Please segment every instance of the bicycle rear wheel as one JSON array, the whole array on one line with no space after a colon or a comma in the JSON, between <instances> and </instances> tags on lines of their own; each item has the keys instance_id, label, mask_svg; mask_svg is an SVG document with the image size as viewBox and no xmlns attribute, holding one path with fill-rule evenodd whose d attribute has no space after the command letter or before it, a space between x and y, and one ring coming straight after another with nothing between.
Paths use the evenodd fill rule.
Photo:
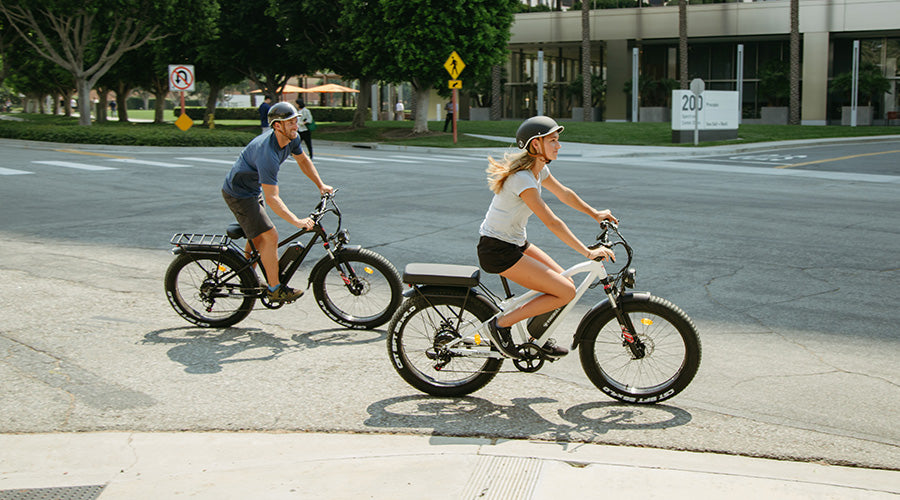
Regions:
<instances>
[{"instance_id":1,"label":"bicycle rear wheel","mask_svg":"<svg viewBox=\"0 0 900 500\"><path fill-rule=\"evenodd\" d=\"M609 310L593 319L588 327L580 345L581 364L587 376L601 391L618 400L634 403L655 403L671 398L688 386L698 370L701 354L700 341L692 321L681 309L665 299L651 296L648 301L623 302L621 311L629 316L634 326L636 335L645 348L644 356L636 357L623 339L622 330L613 311Z\"/></svg>"},{"instance_id":2,"label":"bicycle rear wheel","mask_svg":"<svg viewBox=\"0 0 900 500\"><path fill-rule=\"evenodd\" d=\"M245 264L232 255L224 254L182 254L177 256L168 268L165 277L165 288L168 301L176 311L189 322L205 327L225 327L233 325L247 317L253 308L256 299L253 295L258 283L250 267L235 275L236 270L243 268Z\"/></svg>"},{"instance_id":3,"label":"bicycle rear wheel","mask_svg":"<svg viewBox=\"0 0 900 500\"><path fill-rule=\"evenodd\" d=\"M431 296L427 298L417 295L405 301L396 312L388 328L388 351L394 367L404 380L417 389L434 396L449 397L465 395L480 389L492 380L502 365L504 359L460 356L448 352L442 346L463 339L457 347L471 347L475 341L474 334L477 328L495 313L488 305L470 296L466 299L466 290L455 296Z\"/></svg>"}]
</instances>

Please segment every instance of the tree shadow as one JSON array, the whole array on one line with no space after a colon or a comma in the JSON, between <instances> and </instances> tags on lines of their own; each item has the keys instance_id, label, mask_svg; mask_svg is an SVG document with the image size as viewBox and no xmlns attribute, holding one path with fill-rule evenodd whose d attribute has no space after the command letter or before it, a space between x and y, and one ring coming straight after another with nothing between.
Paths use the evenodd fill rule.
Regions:
<instances>
[{"instance_id":1,"label":"tree shadow","mask_svg":"<svg viewBox=\"0 0 900 500\"><path fill-rule=\"evenodd\" d=\"M683 409L663 404L647 405L633 405L610 401L582 403L568 408L556 408L556 414L562 422L551 421L535 409L534 405L551 405L557 401L550 398L518 398L512 400L513 405L500 405L476 397L440 398L423 395L415 395L387 399L373 403L367 409L370 416L365 422L366 426L396 430L409 429L430 429L433 436L480 436L514 438L537 438L561 441L591 441L611 431L640 431L671 428L685 425L692 420L691 414Z\"/></svg>"},{"instance_id":2,"label":"tree shadow","mask_svg":"<svg viewBox=\"0 0 900 500\"><path fill-rule=\"evenodd\" d=\"M185 366L185 373L198 374L212 374L221 372L226 365L234 363L270 361L276 359L285 353L336 345L368 344L385 340L385 332L369 331L369 337L360 339L359 330L327 329L292 335L288 340L277 337L258 328L248 328L234 327L224 329L189 327L180 327L152 331L144 335L141 344L172 344L167 353L171 360Z\"/></svg>"}]
</instances>

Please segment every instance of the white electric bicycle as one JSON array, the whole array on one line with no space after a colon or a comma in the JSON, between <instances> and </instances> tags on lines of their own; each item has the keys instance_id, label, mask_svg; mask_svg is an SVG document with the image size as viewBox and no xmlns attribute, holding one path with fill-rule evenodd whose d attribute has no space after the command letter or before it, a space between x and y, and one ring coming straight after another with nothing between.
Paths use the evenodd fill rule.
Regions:
<instances>
[{"instance_id":1,"label":"white electric bicycle","mask_svg":"<svg viewBox=\"0 0 900 500\"><path fill-rule=\"evenodd\" d=\"M656 403L675 396L689 384L698 370L701 354L700 340L692 320L677 306L648 292L625 292L634 286L636 271L630 267L633 252L615 224L605 221L592 249L602 245L612 249L622 246L627 254L627 260L618 272L608 274L603 262L587 260L566 270L563 275L569 277L586 274L571 302L564 307L518 323L511 328L518 354L512 361L520 372L536 372L547 362L558 359L542 347L589 289L601 285L606 296L583 316L573 336L572 350L579 348L582 367L589 379L606 394L616 399L632 403ZM479 268L471 266L413 263L406 267L402 280L412 287L404 294L406 298L392 317L388 330L388 350L393 366L405 381L421 391L436 396L449 397L469 394L485 386L499 373L506 356L491 345L487 322L506 311L515 309L535 297L540 292L528 291L517 298L511 293L506 278L500 277L507 297L502 300L481 283Z\"/></svg>"}]
</instances>

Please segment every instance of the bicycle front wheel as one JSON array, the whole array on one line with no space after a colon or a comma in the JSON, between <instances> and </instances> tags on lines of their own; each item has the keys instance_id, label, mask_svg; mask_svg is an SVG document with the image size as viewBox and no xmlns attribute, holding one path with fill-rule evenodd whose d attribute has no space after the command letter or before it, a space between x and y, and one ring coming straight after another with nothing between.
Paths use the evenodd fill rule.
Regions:
<instances>
[{"instance_id":1,"label":"bicycle front wheel","mask_svg":"<svg viewBox=\"0 0 900 500\"><path fill-rule=\"evenodd\" d=\"M399 305L402 298L401 278L398 271L384 256L367 249L361 248L357 250L342 250L337 254L336 259L317 269L311 279L314 295L318 305L329 318L345 327L359 329L371 329L385 324Z\"/></svg>"},{"instance_id":2,"label":"bicycle front wheel","mask_svg":"<svg viewBox=\"0 0 900 500\"><path fill-rule=\"evenodd\" d=\"M700 341L692 321L682 310L667 300L652 296L646 301L624 302L621 307L622 313L628 315L634 327L637 339L644 345L643 356L636 356L623 339L622 331L614 312L610 310L593 319L589 325L580 345L581 364L587 376L601 391L618 400L634 403L655 403L671 398L688 386L698 370L701 354Z\"/></svg>"},{"instance_id":3,"label":"bicycle front wheel","mask_svg":"<svg viewBox=\"0 0 900 500\"><path fill-rule=\"evenodd\" d=\"M478 344L474 334L481 324L491 318L495 311L463 290L455 296L431 296L427 298L417 294L405 301L396 312L388 328L388 350L393 366L405 381L421 391L434 396L453 397L468 394L481 388L494 378L504 359L466 356L450 353L444 346L451 345L461 348L471 348Z\"/></svg>"},{"instance_id":4,"label":"bicycle front wheel","mask_svg":"<svg viewBox=\"0 0 900 500\"><path fill-rule=\"evenodd\" d=\"M228 254L181 254L175 258L168 268L165 277L165 290L169 303L181 316L190 322L203 327L225 327L233 325L247 317L253 308L256 299L253 293L258 284L251 269L247 268L236 274L245 265L233 256Z\"/></svg>"}]
</instances>

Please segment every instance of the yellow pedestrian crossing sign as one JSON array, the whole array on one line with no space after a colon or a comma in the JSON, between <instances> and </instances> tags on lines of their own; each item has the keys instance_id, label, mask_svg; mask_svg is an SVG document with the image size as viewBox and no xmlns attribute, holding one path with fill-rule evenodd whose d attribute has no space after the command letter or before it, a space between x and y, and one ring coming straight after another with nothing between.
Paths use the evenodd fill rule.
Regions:
<instances>
[{"instance_id":1,"label":"yellow pedestrian crossing sign","mask_svg":"<svg viewBox=\"0 0 900 500\"><path fill-rule=\"evenodd\" d=\"M443 65L453 79L456 80L465 67L465 64L457 53L454 50Z\"/></svg>"}]
</instances>

